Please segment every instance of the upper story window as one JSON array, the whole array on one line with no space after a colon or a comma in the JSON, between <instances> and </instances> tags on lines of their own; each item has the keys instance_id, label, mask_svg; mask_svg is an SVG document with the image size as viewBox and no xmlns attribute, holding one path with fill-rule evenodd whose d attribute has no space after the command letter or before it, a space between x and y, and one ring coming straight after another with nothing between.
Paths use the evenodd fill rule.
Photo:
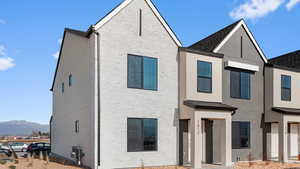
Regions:
<instances>
[{"instance_id":1,"label":"upper story window","mask_svg":"<svg viewBox=\"0 0 300 169\"><path fill-rule=\"evenodd\" d=\"M291 101L291 76L283 75L281 75L281 100L286 101Z\"/></svg>"},{"instance_id":2,"label":"upper story window","mask_svg":"<svg viewBox=\"0 0 300 169\"><path fill-rule=\"evenodd\" d=\"M230 95L232 98L247 99L251 99L251 74L248 72L237 71L231 70L230 73Z\"/></svg>"},{"instance_id":3,"label":"upper story window","mask_svg":"<svg viewBox=\"0 0 300 169\"><path fill-rule=\"evenodd\" d=\"M153 58L141 56L132 55L128 55L128 69L127 82L128 88L144 89L149 90L157 90L157 86L158 81L157 74L158 73L157 58Z\"/></svg>"},{"instance_id":4,"label":"upper story window","mask_svg":"<svg viewBox=\"0 0 300 169\"><path fill-rule=\"evenodd\" d=\"M212 64L208 62L201 61L197 61L197 91L199 92L212 93Z\"/></svg>"},{"instance_id":5,"label":"upper story window","mask_svg":"<svg viewBox=\"0 0 300 169\"><path fill-rule=\"evenodd\" d=\"M73 78L72 74L70 74L68 79L69 81L69 86L72 86L73 84Z\"/></svg>"},{"instance_id":6,"label":"upper story window","mask_svg":"<svg viewBox=\"0 0 300 169\"><path fill-rule=\"evenodd\" d=\"M61 91L63 94L65 90L65 86L63 82L61 85Z\"/></svg>"},{"instance_id":7,"label":"upper story window","mask_svg":"<svg viewBox=\"0 0 300 169\"><path fill-rule=\"evenodd\" d=\"M127 123L127 150L128 152L147 151L156 151L157 149L157 119L144 119L132 118L128 118Z\"/></svg>"}]
</instances>

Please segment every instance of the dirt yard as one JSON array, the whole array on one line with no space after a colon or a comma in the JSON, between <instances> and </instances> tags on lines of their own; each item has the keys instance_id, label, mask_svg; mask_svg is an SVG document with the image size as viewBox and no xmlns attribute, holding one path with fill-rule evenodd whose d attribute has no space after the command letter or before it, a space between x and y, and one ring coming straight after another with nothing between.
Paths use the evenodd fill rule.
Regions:
<instances>
[{"instance_id":1,"label":"dirt yard","mask_svg":"<svg viewBox=\"0 0 300 169\"><path fill-rule=\"evenodd\" d=\"M300 169L300 162L299 164L293 163L288 163L270 162L266 161L268 162L262 161L264 162L250 162L252 163L246 162L242 162L235 164L235 165L234 169Z\"/></svg>"},{"instance_id":2,"label":"dirt yard","mask_svg":"<svg viewBox=\"0 0 300 169\"><path fill-rule=\"evenodd\" d=\"M163 167L146 167L143 169L189 169L189 168L178 166L167 166ZM140 168L133 168L136 169L142 169Z\"/></svg>"},{"instance_id":3,"label":"dirt yard","mask_svg":"<svg viewBox=\"0 0 300 169\"><path fill-rule=\"evenodd\" d=\"M0 168L1 169L82 169L77 167L64 165L53 162L48 162L43 160L35 159L20 159L16 162L8 162L5 164L4 165L1 161Z\"/></svg>"}]
</instances>

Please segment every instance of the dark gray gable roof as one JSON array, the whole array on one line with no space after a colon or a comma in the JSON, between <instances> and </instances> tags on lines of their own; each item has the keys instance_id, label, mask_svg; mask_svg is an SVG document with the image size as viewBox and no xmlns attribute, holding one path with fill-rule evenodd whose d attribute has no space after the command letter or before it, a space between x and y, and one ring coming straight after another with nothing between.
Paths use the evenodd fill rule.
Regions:
<instances>
[{"instance_id":1,"label":"dark gray gable roof","mask_svg":"<svg viewBox=\"0 0 300 169\"><path fill-rule=\"evenodd\" d=\"M238 21L226 27L211 35L190 46L187 48L209 52L213 52L213 51L225 38L235 27L241 20Z\"/></svg>"},{"instance_id":2,"label":"dark gray gable roof","mask_svg":"<svg viewBox=\"0 0 300 169\"><path fill-rule=\"evenodd\" d=\"M299 50L286 54L270 59L269 58L269 62L270 64L282 67L291 68L296 70L300 70L300 50Z\"/></svg>"}]
</instances>

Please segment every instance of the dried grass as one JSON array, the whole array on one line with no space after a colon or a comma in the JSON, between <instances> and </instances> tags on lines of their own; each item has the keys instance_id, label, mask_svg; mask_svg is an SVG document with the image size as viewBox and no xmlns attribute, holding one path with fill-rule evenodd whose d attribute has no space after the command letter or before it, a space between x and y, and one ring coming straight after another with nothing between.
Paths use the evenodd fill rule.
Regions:
<instances>
[{"instance_id":1,"label":"dried grass","mask_svg":"<svg viewBox=\"0 0 300 169\"><path fill-rule=\"evenodd\" d=\"M65 165L53 162L46 161L37 159L30 158L32 159L18 159L18 163L17 164L14 162L9 162L3 165L0 165L0 169L7 169L11 167L9 166L15 166L16 168L17 169L83 169L78 167L73 166Z\"/></svg>"},{"instance_id":2,"label":"dried grass","mask_svg":"<svg viewBox=\"0 0 300 169\"><path fill-rule=\"evenodd\" d=\"M300 169L300 164L294 163L284 163L269 161L262 161L260 162L251 162L251 164L250 166L248 162L240 162L235 164L234 169Z\"/></svg>"}]
</instances>

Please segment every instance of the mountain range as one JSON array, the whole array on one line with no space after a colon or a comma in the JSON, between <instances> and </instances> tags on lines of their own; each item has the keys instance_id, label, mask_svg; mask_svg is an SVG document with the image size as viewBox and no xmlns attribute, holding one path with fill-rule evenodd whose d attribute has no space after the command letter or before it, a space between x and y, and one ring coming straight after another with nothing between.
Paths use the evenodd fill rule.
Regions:
<instances>
[{"instance_id":1,"label":"mountain range","mask_svg":"<svg viewBox=\"0 0 300 169\"><path fill-rule=\"evenodd\" d=\"M34 131L49 132L49 125L41 124L32 122L24 121L25 120L17 121L16 120L12 121L0 122L0 136L25 136L29 135Z\"/></svg>"}]
</instances>

